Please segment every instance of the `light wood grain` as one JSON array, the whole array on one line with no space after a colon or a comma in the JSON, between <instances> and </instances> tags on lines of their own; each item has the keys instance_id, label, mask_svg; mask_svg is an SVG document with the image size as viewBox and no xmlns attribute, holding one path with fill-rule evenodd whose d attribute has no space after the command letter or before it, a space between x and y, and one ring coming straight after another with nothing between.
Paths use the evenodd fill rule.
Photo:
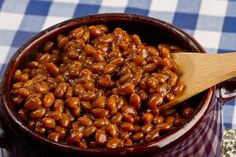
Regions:
<instances>
[{"instance_id":1,"label":"light wood grain","mask_svg":"<svg viewBox=\"0 0 236 157\"><path fill-rule=\"evenodd\" d=\"M178 66L178 72L180 76L179 80L185 84L185 89L182 95L176 97L174 100L159 107L161 109L166 109L186 100L195 95L221 82L234 77L236 76L236 52L232 52L234 53L216 54L193 53L177 53L173 54L173 57L176 62Z\"/></svg>"}]
</instances>

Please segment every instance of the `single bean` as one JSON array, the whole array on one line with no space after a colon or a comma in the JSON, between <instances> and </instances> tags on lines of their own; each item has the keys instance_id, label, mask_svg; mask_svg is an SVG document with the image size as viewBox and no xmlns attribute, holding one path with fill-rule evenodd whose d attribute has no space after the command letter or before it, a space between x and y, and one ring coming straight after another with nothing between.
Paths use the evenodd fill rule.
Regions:
<instances>
[{"instance_id":1,"label":"single bean","mask_svg":"<svg viewBox=\"0 0 236 157\"><path fill-rule=\"evenodd\" d=\"M116 124L120 123L123 117L124 116L120 113L118 112L111 118L111 122L114 124Z\"/></svg>"},{"instance_id":2,"label":"single bean","mask_svg":"<svg viewBox=\"0 0 236 157\"><path fill-rule=\"evenodd\" d=\"M81 124L80 125L88 126L92 125L92 120L90 118L86 117L79 117L77 121Z\"/></svg>"},{"instance_id":3,"label":"single bean","mask_svg":"<svg viewBox=\"0 0 236 157\"><path fill-rule=\"evenodd\" d=\"M60 125L64 128L67 128L68 127L70 123L70 119L68 115L64 113L62 113L62 117L59 121Z\"/></svg>"},{"instance_id":4,"label":"single bean","mask_svg":"<svg viewBox=\"0 0 236 157\"><path fill-rule=\"evenodd\" d=\"M43 107L48 108L52 106L55 100L54 94L51 92L49 92L44 95L42 103Z\"/></svg>"},{"instance_id":5,"label":"single bean","mask_svg":"<svg viewBox=\"0 0 236 157\"><path fill-rule=\"evenodd\" d=\"M65 102L65 106L66 105L71 108L75 108L78 107L79 103L79 98L75 97L69 97L71 98L67 98Z\"/></svg>"},{"instance_id":6,"label":"single bean","mask_svg":"<svg viewBox=\"0 0 236 157\"><path fill-rule=\"evenodd\" d=\"M113 137L117 137L118 135L118 127L117 129L116 125L112 124L109 124L107 128L106 129L107 133L108 133Z\"/></svg>"},{"instance_id":7,"label":"single bean","mask_svg":"<svg viewBox=\"0 0 236 157\"><path fill-rule=\"evenodd\" d=\"M89 137L90 136L95 132L97 128L94 126L88 126L83 132L83 136L85 137Z\"/></svg>"},{"instance_id":8,"label":"single bean","mask_svg":"<svg viewBox=\"0 0 236 157\"><path fill-rule=\"evenodd\" d=\"M48 135L48 139L54 141L54 142L58 142L59 140L60 134L56 132L53 132Z\"/></svg>"},{"instance_id":9,"label":"single bean","mask_svg":"<svg viewBox=\"0 0 236 157\"><path fill-rule=\"evenodd\" d=\"M32 119L37 119L41 118L45 115L46 111L46 109L44 108L40 108L32 112L31 113L30 115Z\"/></svg>"},{"instance_id":10,"label":"single bean","mask_svg":"<svg viewBox=\"0 0 236 157\"><path fill-rule=\"evenodd\" d=\"M31 97L27 100L26 101L24 105L24 108L28 110L35 110L42 106L42 102L39 97L34 96L33 98L33 96Z\"/></svg>"},{"instance_id":11,"label":"single bean","mask_svg":"<svg viewBox=\"0 0 236 157\"><path fill-rule=\"evenodd\" d=\"M109 124L111 122L106 118L97 118L94 122L94 126L98 128L102 128L101 127Z\"/></svg>"},{"instance_id":12,"label":"single bean","mask_svg":"<svg viewBox=\"0 0 236 157\"><path fill-rule=\"evenodd\" d=\"M56 123L55 123L54 119L48 117L44 117L42 120L42 123L45 128L50 129L55 128Z\"/></svg>"},{"instance_id":13,"label":"single bean","mask_svg":"<svg viewBox=\"0 0 236 157\"><path fill-rule=\"evenodd\" d=\"M134 141L141 141L139 140L143 139L144 135L142 132L137 132L139 133L135 133L135 134L131 136L131 139Z\"/></svg>"},{"instance_id":14,"label":"single bean","mask_svg":"<svg viewBox=\"0 0 236 157\"><path fill-rule=\"evenodd\" d=\"M106 135L104 131L100 129L98 129L95 134L95 139L97 144L102 145L106 143L107 139Z\"/></svg>"},{"instance_id":15,"label":"single bean","mask_svg":"<svg viewBox=\"0 0 236 157\"><path fill-rule=\"evenodd\" d=\"M92 113L94 117L105 117L103 118L108 117L109 113L108 110L100 108L95 108L91 110Z\"/></svg>"}]
</instances>

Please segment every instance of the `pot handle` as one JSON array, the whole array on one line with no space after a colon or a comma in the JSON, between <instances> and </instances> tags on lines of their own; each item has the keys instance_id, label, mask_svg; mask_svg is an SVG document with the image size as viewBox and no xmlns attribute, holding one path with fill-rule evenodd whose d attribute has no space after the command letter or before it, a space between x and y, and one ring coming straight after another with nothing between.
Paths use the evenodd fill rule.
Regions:
<instances>
[{"instance_id":1,"label":"pot handle","mask_svg":"<svg viewBox=\"0 0 236 157\"><path fill-rule=\"evenodd\" d=\"M218 89L219 91L217 95L218 95L219 100L223 103L224 103L236 97L236 77L231 79L230 79L221 83L218 85Z\"/></svg>"}]
</instances>

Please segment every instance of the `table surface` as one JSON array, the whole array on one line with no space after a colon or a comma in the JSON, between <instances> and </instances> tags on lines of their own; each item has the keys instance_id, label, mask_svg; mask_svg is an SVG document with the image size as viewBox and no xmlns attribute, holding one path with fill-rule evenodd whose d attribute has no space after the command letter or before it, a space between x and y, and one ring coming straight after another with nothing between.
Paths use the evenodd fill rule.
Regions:
<instances>
[{"instance_id":1,"label":"table surface","mask_svg":"<svg viewBox=\"0 0 236 157\"><path fill-rule=\"evenodd\" d=\"M55 24L74 17L78 17L91 14L116 12L135 13L160 19L173 24L195 37L206 50L210 53L223 53L232 51L236 51L236 1L232 0L149 0L56 0L52 1L46 0L34 0L30 1L26 0L0 0L0 74L2 74L5 65L16 50L20 46L38 32L46 28ZM224 127L236 129L236 113L235 100L231 100L225 104L223 109L224 117Z\"/></svg>"}]
</instances>

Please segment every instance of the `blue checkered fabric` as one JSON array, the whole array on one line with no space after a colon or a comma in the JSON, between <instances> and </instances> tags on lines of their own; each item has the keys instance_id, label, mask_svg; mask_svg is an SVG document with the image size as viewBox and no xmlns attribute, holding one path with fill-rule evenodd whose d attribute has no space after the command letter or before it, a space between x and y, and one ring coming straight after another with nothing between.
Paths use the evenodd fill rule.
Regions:
<instances>
[{"instance_id":1,"label":"blue checkered fabric","mask_svg":"<svg viewBox=\"0 0 236 157\"><path fill-rule=\"evenodd\" d=\"M0 73L1 75L5 65L16 50L20 46L38 32L50 26L60 22L74 17L78 17L91 14L114 12L122 12L139 14L156 18L169 22L184 30L195 37L209 53L222 53L232 51L236 51L236 0L55 0L51 1L47 0L0 0ZM224 114L224 126L227 128L236 128L236 106L235 100L231 100L230 102L226 103L223 110Z\"/></svg>"}]
</instances>

